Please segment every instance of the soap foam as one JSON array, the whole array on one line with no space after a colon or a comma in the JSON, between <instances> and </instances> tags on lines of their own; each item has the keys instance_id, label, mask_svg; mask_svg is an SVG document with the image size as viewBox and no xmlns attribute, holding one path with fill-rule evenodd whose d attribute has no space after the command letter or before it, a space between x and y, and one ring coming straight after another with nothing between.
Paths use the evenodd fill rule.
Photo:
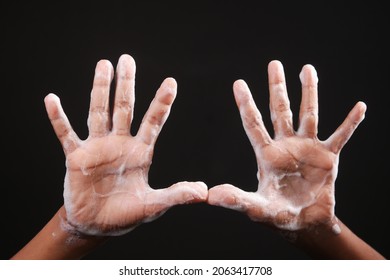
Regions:
<instances>
[{"instance_id":1,"label":"soap foam","mask_svg":"<svg viewBox=\"0 0 390 280\"><path fill-rule=\"evenodd\" d=\"M334 224L332 227L332 231L336 234L337 234L337 235L341 233L341 229L339 225L338 224Z\"/></svg>"}]
</instances>

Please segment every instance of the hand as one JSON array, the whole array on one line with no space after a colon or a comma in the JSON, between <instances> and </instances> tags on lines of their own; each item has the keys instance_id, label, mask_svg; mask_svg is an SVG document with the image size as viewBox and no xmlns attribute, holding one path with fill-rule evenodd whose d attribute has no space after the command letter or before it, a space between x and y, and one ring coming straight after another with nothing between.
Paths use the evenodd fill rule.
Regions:
<instances>
[{"instance_id":1,"label":"hand","mask_svg":"<svg viewBox=\"0 0 390 280\"><path fill-rule=\"evenodd\" d=\"M109 103L110 85L114 75L113 65L107 60L100 60L96 66L88 119L89 137L82 141L73 130L63 110L58 97L50 93L45 99L46 110L56 134L62 145L66 158L66 171L64 187L64 204L66 211L63 224L66 229L75 231L82 234L102 236L119 235L126 233L141 223L154 220L174 205L206 201L207 195L207 186L201 182L182 182L175 184L168 188L155 190L148 185L148 174L151 164L155 142L167 118L176 95L177 87L175 80L171 78L165 79L158 90L145 115L136 136L130 135L130 128L133 116L135 72L135 63L132 57L128 55L122 55L119 60L116 71L116 87L113 113L111 122Z\"/></svg>"},{"instance_id":2,"label":"hand","mask_svg":"<svg viewBox=\"0 0 390 280\"><path fill-rule=\"evenodd\" d=\"M292 117L287 93L284 73L282 64L278 61L271 61L268 67L271 117L274 129L273 139L267 131L246 83L241 80L236 81L233 87L235 99L238 106L245 131L253 147L256 156L258 168L258 190L254 192L246 192L234 186L227 184L215 186L209 190L208 203L244 212L253 220L266 223L272 227L284 230L293 231L310 228L319 225L331 228L336 232L340 231L334 211L335 202L334 191L338 169L339 153L364 117L366 107L363 102L358 102L350 112L345 120L329 138L324 141L317 139L318 114L317 75L312 65L304 65L300 75L302 86L302 99L300 109L298 130L294 132Z\"/></svg>"}]
</instances>

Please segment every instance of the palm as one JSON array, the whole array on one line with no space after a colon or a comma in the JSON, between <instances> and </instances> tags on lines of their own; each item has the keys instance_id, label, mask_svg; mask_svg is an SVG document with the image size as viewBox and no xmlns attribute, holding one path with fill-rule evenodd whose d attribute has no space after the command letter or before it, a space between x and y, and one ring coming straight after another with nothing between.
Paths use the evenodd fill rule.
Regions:
<instances>
[{"instance_id":1,"label":"palm","mask_svg":"<svg viewBox=\"0 0 390 280\"><path fill-rule=\"evenodd\" d=\"M269 64L270 106L275 135L272 139L265 128L260 112L258 111L247 86L243 81L237 81L234 86L235 98L240 111L244 127L254 149L257 158L259 183L257 192L246 192L234 186L227 184L216 186L209 190L209 203L245 212L251 219L263 222L281 229L294 230L306 228L316 224L322 224L333 226L336 222L334 211L334 186L337 174L339 155L340 151L364 116L365 108L364 103L358 103L338 129L325 141L320 141L317 137L318 111L317 96L317 78L314 68L306 65L302 70L302 99L300 113L300 122L298 130L294 131L292 124L292 114L290 110L282 65L275 61Z\"/></svg>"},{"instance_id":2,"label":"palm","mask_svg":"<svg viewBox=\"0 0 390 280\"><path fill-rule=\"evenodd\" d=\"M87 140L85 144L68 155L67 162L66 186L65 203L72 206L74 218L81 224L88 224L92 222L101 229L108 230L119 230L123 228L127 228L129 223L136 224L144 219L146 214L141 206L144 202L146 194L151 190L146 179L151 160L151 153L146 145L129 136L111 135L101 138Z\"/></svg>"},{"instance_id":3,"label":"palm","mask_svg":"<svg viewBox=\"0 0 390 280\"><path fill-rule=\"evenodd\" d=\"M102 61L97 65L93 89L91 96L91 104L88 122L90 136L82 142L72 129L64 113L57 97L53 95L49 95L46 100L47 111L56 133L63 146L66 157L66 172L64 188L64 201L67 217L67 225L72 228L82 233L96 235L119 235L129 231L140 223L150 221L158 217L172 206L179 204L204 201L207 196L207 188L202 182L181 182L165 189L154 190L148 184L148 173L152 160L154 145L158 135L168 115L176 94L176 82L172 79L166 79L157 92L142 122L138 133L134 136L130 135L130 127L134 102L134 84L135 64L131 57L123 55L118 63L117 73L118 77L112 125L109 118L108 105L109 86L112 78L111 65L106 61Z\"/></svg>"},{"instance_id":4,"label":"palm","mask_svg":"<svg viewBox=\"0 0 390 280\"><path fill-rule=\"evenodd\" d=\"M337 156L333 153L327 150L321 142L315 139L304 138L297 136L292 136L274 142L268 146L264 147L262 154L262 160L258 161L260 178L257 195L267 198L264 215L265 219L274 219L274 223L280 228L301 227L308 223L320 221L331 220L333 213L333 191L337 168ZM315 217L306 215L308 209L315 213ZM253 218L256 219L256 211ZM274 217L272 213L278 213ZM313 217L316 221L312 222ZM250 211L248 214L253 215Z\"/></svg>"}]
</instances>

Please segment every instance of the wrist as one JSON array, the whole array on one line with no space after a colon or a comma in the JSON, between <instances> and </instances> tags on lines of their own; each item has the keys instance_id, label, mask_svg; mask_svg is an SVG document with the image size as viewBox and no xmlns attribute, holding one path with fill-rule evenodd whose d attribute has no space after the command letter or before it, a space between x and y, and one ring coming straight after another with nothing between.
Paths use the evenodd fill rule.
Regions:
<instances>
[{"instance_id":1,"label":"wrist","mask_svg":"<svg viewBox=\"0 0 390 280\"><path fill-rule=\"evenodd\" d=\"M79 259L86 255L95 248L107 240L107 237L101 237L86 235L74 230L70 230L66 225L66 213L64 207L62 206L53 217L36 236L10 259Z\"/></svg>"},{"instance_id":2,"label":"wrist","mask_svg":"<svg viewBox=\"0 0 390 280\"><path fill-rule=\"evenodd\" d=\"M282 237L286 240L307 253L312 257L317 258L328 258L324 255L318 254L318 252L327 253L327 251L332 242L335 242L335 240L339 240L344 230L342 223L335 217L332 220L326 223L318 223L309 225L304 228L297 230L292 231L284 230L279 231Z\"/></svg>"},{"instance_id":3,"label":"wrist","mask_svg":"<svg viewBox=\"0 0 390 280\"><path fill-rule=\"evenodd\" d=\"M336 218L329 224L324 224L313 226L309 228L295 232L295 239L293 244L304 251L313 259L384 259L384 257L361 239L339 220Z\"/></svg>"},{"instance_id":4,"label":"wrist","mask_svg":"<svg viewBox=\"0 0 390 280\"><path fill-rule=\"evenodd\" d=\"M66 211L63 205L56 214L58 222L58 231L63 237L64 241L68 246L79 247L88 247L96 245L103 242L109 238L105 236L90 235L80 231L68 221Z\"/></svg>"}]
</instances>

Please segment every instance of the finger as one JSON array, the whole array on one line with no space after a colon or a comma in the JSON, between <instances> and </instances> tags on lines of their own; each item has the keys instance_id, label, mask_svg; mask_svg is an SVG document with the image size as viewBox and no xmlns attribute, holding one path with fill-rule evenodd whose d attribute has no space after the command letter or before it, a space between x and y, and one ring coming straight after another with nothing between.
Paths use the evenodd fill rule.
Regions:
<instances>
[{"instance_id":1,"label":"finger","mask_svg":"<svg viewBox=\"0 0 390 280\"><path fill-rule=\"evenodd\" d=\"M328 146L330 150L336 154L340 152L343 147L352 135L355 130L362 120L364 119L366 110L367 108L365 102L358 102L349 113L346 118L343 122L336 130L325 142Z\"/></svg>"},{"instance_id":2,"label":"finger","mask_svg":"<svg viewBox=\"0 0 390 280\"><path fill-rule=\"evenodd\" d=\"M263 122L261 113L259 112L248 87L246 83L242 80L238 80L233 84L233 89L236 102L239 109L243 125L247 135L251 143L254 148L258 146L262 147L265 145L269 144L272 140L265 127Z\"/></svg>"},{"instance_id":3,"label":"finger","mask_svg":"<svg viewBox=\"0 0 390 280\"><path fill-rule=\"evenodd\" d=\"M284 136L292 136L293 132L292 113L290 109L290 105L287 93L287 91L284 72L282 64L278 61L274 60L269 63L268 68L269 85L270 97L270 107L271 117L273 124L276 138Z\"/></svg>"},{"instance_id":4,"label":"finger","mask_svg":"<svg viewBox=\"0 0 390 280\"><path fill-rule=\"evenodd\" d=\"M318 130L318 88L317 90L318 79L317 74L315 68L311 65L305 65L302 69L300 74L300 78L302 86L302 97L300 109L299 120L300 123L298 132L301 135L312 138L317 136Z\"/></svg>"},{"instance_id":5,"label":"finger","mask_svg":"<svg viewBox=\"0 0 390 280\"><path fill-rule=\"evenodd\" d=\"M113 133L121 135L128 135L130 132L130 127L133 116L133 111L135 98L134 94L135 80L135 73L136 67L134 59L130 56L125 54L120 57L118 63L116 73L116 87L114 103L113 120Z\"/></svg>"},{"instance_id":6,"label":"finger","mask_svg":"<svg viewBox=\"0 0 390 280\"><path fill-rule=\"evenodd\" d=\"M263 220L265 217L265 210L266 201L258 194L244 191L232 185L228 184L223 184L221 185L215 186L209 189L208 200L208 204L222 207L246 213L251 219L259 221Z\"/></svg>"},{"instance_id":7,"label":"finger","mask_svg":"<svg viewBox=\"0 0 390 280\"><path fill-rule=\"evenodd\" d=\"M72 128L68 119L64 112L59 99L56 95L51 93L46 96L44 100L45 105L46 109L49 119L66 155L70 153L76 149L79 145L80 140Z\"/></svg>"},{"instance_id":8,"label":"finger","mask_svg":"<svg viewBox=\"0 0 390 280\"><path fill-rule=\"evenodd\" d=\"M158 90L147 111L141 123L139 130L137 134L147 145L154 145L155 142L170 112L170 110L176 96L177 88L176 81L172 78L166 78L163 82Z\"/></svg>"},{"instance_id":9,"label":"finger","mask_svg":"<svg viewBox=\"0 0 390 280\"><path fill-rule=\"evenodd\" d=\"M91 137L98 137L106 135L108 133L110 125L109 110L109 99L110 85L113 78L113 67L111 63L107 60L100 60L97 64L95 71L95 75L93 83L93 88L91 93L90 110L89 109L88 123L89 133Z\"/></svg>"},{"instance_id":10,"label":"finger","mask_svg":"<svg viewBox=\"0 0 390 280\"><path fill-rule=\"evenodd\" d=\"M147 221L153 220L158 217L164 213L170 208L176 205L188 204L195 203L203 202L207 200L208 191L206 185L202 182L179 182L165 189L154 190L148 193L146 198L145 209L146 212L144 213Z\"/></svg>"}]
</instances>

